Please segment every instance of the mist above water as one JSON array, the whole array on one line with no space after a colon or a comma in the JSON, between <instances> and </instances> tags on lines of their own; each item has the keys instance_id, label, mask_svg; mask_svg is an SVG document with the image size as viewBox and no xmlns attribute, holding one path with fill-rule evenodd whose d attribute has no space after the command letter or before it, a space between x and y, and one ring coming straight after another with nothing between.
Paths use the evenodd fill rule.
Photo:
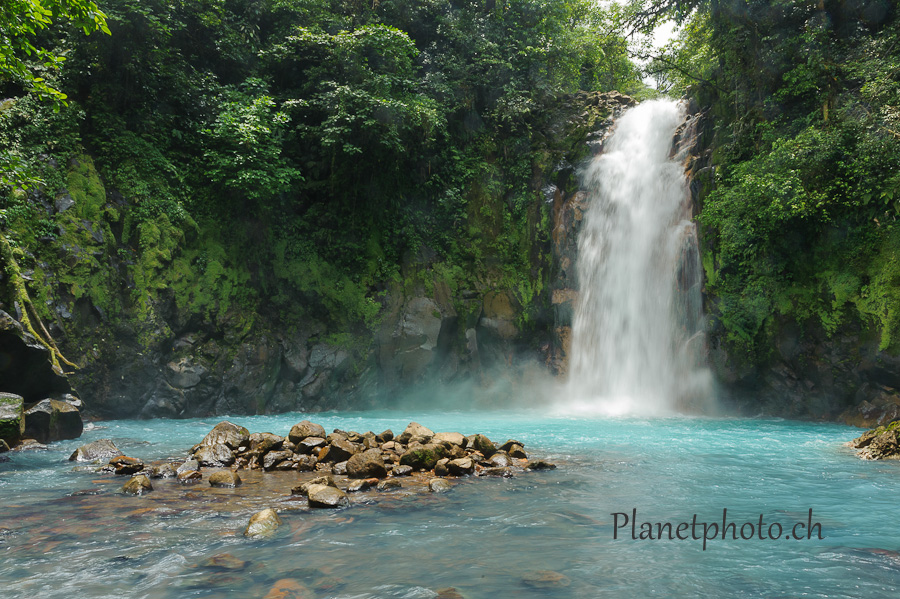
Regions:
<instances>
[{"instance_id":1,"label":"mist above water","mask_svg":"<svg viewBox=\"0 0 900 599\"><path fill-rule=\"evenodd\" d=\"M577 271L579 283L579 298L573 324L569 386L572 408L608 414L664 414L679 411L703 411L712 396L711 377L704 363L705 348L701 295L701 272L695 224L691 220L690 197L683 166L671 158L674 134L687 117L682 106L671 100L644 101L621 116L601 155L595 158L582 174L582 184L589 194L589 204L578 241Z\"/></svg>"}]
</instances>

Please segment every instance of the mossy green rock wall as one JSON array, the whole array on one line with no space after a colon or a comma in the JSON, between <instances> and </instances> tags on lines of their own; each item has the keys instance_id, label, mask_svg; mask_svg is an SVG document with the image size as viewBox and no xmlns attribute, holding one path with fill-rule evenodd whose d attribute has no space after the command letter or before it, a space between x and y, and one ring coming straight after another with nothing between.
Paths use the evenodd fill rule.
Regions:
<instances>
[{"instance_id":1,"label":"mossy green rock wall","mask_svg":"<svg viewBox=\"0 0 900 599\"><path fill-rule=\"evenodd\" d=\"M0 439L5 441L11 446L16 444L22 437L25 431L24 405L24 401L22 397L11 393L0 393Z\"/></svg>"}]
</instances>

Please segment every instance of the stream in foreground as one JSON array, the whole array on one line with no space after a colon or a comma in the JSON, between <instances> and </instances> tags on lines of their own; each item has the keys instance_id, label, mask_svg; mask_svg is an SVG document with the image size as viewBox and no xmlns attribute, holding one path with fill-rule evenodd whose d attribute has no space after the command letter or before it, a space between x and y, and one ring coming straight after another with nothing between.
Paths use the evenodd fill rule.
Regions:
<instances>
[{"instance_id":1,"label":"stream in foreground","mask_svg":"<svg viewBox=\"0 0 900 599\"><path fill-rule=\"evenodd\" d=\"M351 414L288 415L228 418L250 430L286 434L294 423L307 418L331 429L400 433L412 419L436 431L480 432L501 443L510 437L523 442L530 457L549 459L559 466L555 471L522 473L511 479L460 479L448 494L401 491L376 495L340 511L308 511L305 502L288 497L296 473L249 474L237 489L211 489L206 482L188 488L171 481L153 481L158 490L141 498L119 495L124 478L75 471L67 458L79 444L110 437L128 455L148 460L183 456L222 418L184 421L109 421L74 441L54 443L49 451L13 453L0 467L0 586L3 597L101 598L263 597L286 578L309 597L361 598L378 597L431 598L442 588L453 587L466 598L519 597L895 597L900 584L900 462L863 462L843 445L860 431L840 425L768 420L679 418L619 419L553 417L541 412L442 413L366 412ZM664 523L721 522L725 507L739 538L696 540L632 540L630 525L614 529L636 510L639 522ZM278 509L284 522L275 537L253 541L241 535L250 515L266 506ZM525 584L539 570L562 574L561 582L544 587ZM760 514L766 528L777 522L785 529L780 539L758 539ZM808 522L810 508L824 539L792 526ZM230 569L211 566L206 560L230 553ZM740 540L740 528L751 521L753 539Z\"/></svg>"}]
</instances>

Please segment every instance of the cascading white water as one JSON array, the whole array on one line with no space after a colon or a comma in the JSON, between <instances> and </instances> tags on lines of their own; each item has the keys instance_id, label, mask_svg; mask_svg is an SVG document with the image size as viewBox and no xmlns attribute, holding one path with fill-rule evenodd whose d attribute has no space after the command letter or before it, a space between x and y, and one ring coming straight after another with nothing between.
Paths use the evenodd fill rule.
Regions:
<instances>
[{"instance_id":1,"label":"cascading white water","mask_svg":"<svg viewBox=\"0 0 900 599\"><path fill-rule=\"evenodd\" d=\"M684 167L670 158L674 135L686 116L682 105L671 101L648 101L630 109L618 120L602 154L594 158L583 174L583 187L589 192L589 203L578 241L577 271L579 284L579 297L574 319L569 382L571 399L584 408L612 414L632 413L657 414L703 406L711 396L711 378L703 363L704 346L699 255Z\"/></svg>"}]
</instances>

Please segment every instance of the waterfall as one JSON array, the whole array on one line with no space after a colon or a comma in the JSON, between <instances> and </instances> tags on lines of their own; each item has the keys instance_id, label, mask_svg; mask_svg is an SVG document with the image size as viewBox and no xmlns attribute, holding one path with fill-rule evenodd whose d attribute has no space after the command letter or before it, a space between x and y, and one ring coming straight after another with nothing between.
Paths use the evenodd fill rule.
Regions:
<instances>
[{"instance_id":1,"label":"waterfall","mask_svg":"<svg viewBox=\"0 0 900 599\"><path fill-rule=\"evenodd\" d=\"M650 415L702 409L711 396L711 377L705 365L705 344L701 298L701 271L695 224L691 220L690 196L683 166L671 158L674 133L685 121L685 109L675 101L647 101L627 111L618 121L601 154L593 159L581 176L590 199L578 240L577 270L579 295L573 324L569 386L570 396L580 407L611 414L636 413Z\"/></svg>"}]
</instances>

